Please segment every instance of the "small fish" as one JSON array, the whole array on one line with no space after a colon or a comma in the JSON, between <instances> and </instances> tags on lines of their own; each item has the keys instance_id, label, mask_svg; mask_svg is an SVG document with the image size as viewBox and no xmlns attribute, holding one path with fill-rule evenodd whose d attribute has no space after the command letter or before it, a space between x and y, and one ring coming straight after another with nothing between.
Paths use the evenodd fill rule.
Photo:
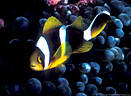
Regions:
<instances>
[{"instance_id":1,"label":"small fish","mask_svg":"<svg viewBox=\"0 0 131 96\"><path fill-rule=\"evenodd\" d=\"M64 25L56 18L52 16L48 18L44 25L42 34L39 38L36 44L36 48L34 52L32 54L30 58L30 68L33 70L38 71L42 71L54 68L60 66L66 62L71 55L71 54L80 53L84 53L90 51L93 46L93 44L90 40L95 37L105 28L106 24L112 20L110 16L110 13L106 11L103 11L95 16L95 17L88 28L86 29L81 16L80 16L70 25Z\"/></svg>"}]
</instances>

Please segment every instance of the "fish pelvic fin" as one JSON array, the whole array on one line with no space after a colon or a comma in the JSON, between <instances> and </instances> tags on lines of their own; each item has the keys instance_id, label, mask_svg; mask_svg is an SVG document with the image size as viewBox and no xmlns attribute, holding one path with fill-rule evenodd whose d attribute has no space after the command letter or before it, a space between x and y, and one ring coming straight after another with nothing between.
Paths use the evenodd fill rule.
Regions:
<instances>
[{"instance_id":1,"label":"fish pelvic fin","mask_svg":"<svg viewBox=\"0 0 131 96\"><path fill-rule=\"evenodd\" d=\"M65 43L62 43L53 56L53 57L49 65L45 70L51 69L59 66L65 62L66 60L67 62L67 60L70 56L72 53L71 47L69 43L67 42L63 42Z\"/></svg>"},{"instance_id":2,"label":"fish pelvic fin","mask_svg":"<svg viewBox=\"0 0 131 96\"><path fill-rule=\"evenodd\" d=\"M82 16L79 16L70 26L70 27L78 29L83 31L85 29L85 25L83 21Z\"/></svg>"},{"instance_id":3,"label":"fish pelvic fin","mask_svg":"<svg viewBox=\"0 0 131 96\"><path fill-rule=\"evenodd\" d=\"M73 54L76 53L83 53L87 52L91 50L93 46L93 43L91 41L85 42L87 41L84 41L81 46L72 52Z\"/></svg>"},{"instance_id":4,"label":"fish pelvic fin","mask_svg":"<svg viewBox=\"0 0 131 96\"><path fill-rule=\"evenodd\" d=\"M52 16L48 18L44 25L43 29L43 33L55 28L62 26L62 24L56 17Z\"/></svg>"}]
</instances>

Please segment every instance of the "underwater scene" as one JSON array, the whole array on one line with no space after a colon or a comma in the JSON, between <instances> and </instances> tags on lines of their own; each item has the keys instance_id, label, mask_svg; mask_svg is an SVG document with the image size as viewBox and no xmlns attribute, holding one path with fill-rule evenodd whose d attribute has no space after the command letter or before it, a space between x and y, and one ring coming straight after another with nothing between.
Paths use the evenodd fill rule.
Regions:
<instances>
[{"instance_id":1,"label":"underwater scene","mask_svg":"<svg viewBox=\"0 0 131 96\"><path fill-rule=\"evenodd\" d=\"M0 3L0 96L131 96L131 28L131 4L130 0L1 0Z\"/></svg>"}]
</instances>

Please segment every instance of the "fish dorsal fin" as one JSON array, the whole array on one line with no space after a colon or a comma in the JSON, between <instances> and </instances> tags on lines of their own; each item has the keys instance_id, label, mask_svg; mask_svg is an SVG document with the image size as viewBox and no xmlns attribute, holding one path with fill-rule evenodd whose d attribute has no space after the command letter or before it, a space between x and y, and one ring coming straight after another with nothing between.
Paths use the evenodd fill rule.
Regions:
<instances>
[{"instance_id":1,"label":"fish dorsal fin","mask_svg":"<svg viewBox=\"0 0 131 96\"><path fill-rule=\"evenodd\" d=\"M81 46L72 52L73 53L83 53L87 52L91 50L93 46L93 43L90 41L86 42L83 42Z\"/></svg>"},{"instance_id":2,"label":"fish dorsal fin","mask_svg":"<svg viewBox=\"0 0 131 96\"><path fill-rule=\"evenodd\" d=\"M84 30L85 26L84 22L83 21L82 16L79 16L71 25L70 27L75 28L80 30Z\"/></svg>"},{"instance_id":3,"label":"fish dorsal fin","mask_svg":"<svg viewBox=\"0 0 131 96\"><path fill-rule=\"evenodd\" d=\"M55 28L60 27L62 24L56 17L52 16L48 18L44 25L43 32L43 33Z\"/></svg>"},{"instance_id":4,"label":"fish dorsal fin","mask_svg":"<svg viewBox=\"0 0 131 96\"><path fill-rule=\"evenodd\" d=\"M55 67L59 66L65 62L69 57L71 54L72 53L70 44L67 42L63 42L65 43L62 43L53 56L53 61L52 59L49 65L46 70L49 69L51 69Z\"/></svg>"}]
</instances>

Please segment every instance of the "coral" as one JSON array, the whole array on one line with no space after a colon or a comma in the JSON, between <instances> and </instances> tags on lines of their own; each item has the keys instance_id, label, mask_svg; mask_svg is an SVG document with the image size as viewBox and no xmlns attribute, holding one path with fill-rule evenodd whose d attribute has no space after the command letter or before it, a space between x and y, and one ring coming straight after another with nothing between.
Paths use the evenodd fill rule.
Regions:
<instances>
[{"instance_id":1,"label":"coral","mask_svg":"<svg viewBox=\"0 0 131 96\"><path fill-rule=\"evenodd\" d=\"M60 2L62 0L45 0L45 1L49 7L50 6L53 5L57 5L59 1Z\"/></svg>"},{"instance_id":2,"label":"coral","mask_svg":"<svg viewBox=\"0 0 131 96\"><path fill-rule=\"evenodd\" d=\"M91 4L95 3L95 0L79 0L79 3L78 1L77 5L82 4L83 5L87 5L89 3L93 3Z\"/></svg>"}]
</instances>

